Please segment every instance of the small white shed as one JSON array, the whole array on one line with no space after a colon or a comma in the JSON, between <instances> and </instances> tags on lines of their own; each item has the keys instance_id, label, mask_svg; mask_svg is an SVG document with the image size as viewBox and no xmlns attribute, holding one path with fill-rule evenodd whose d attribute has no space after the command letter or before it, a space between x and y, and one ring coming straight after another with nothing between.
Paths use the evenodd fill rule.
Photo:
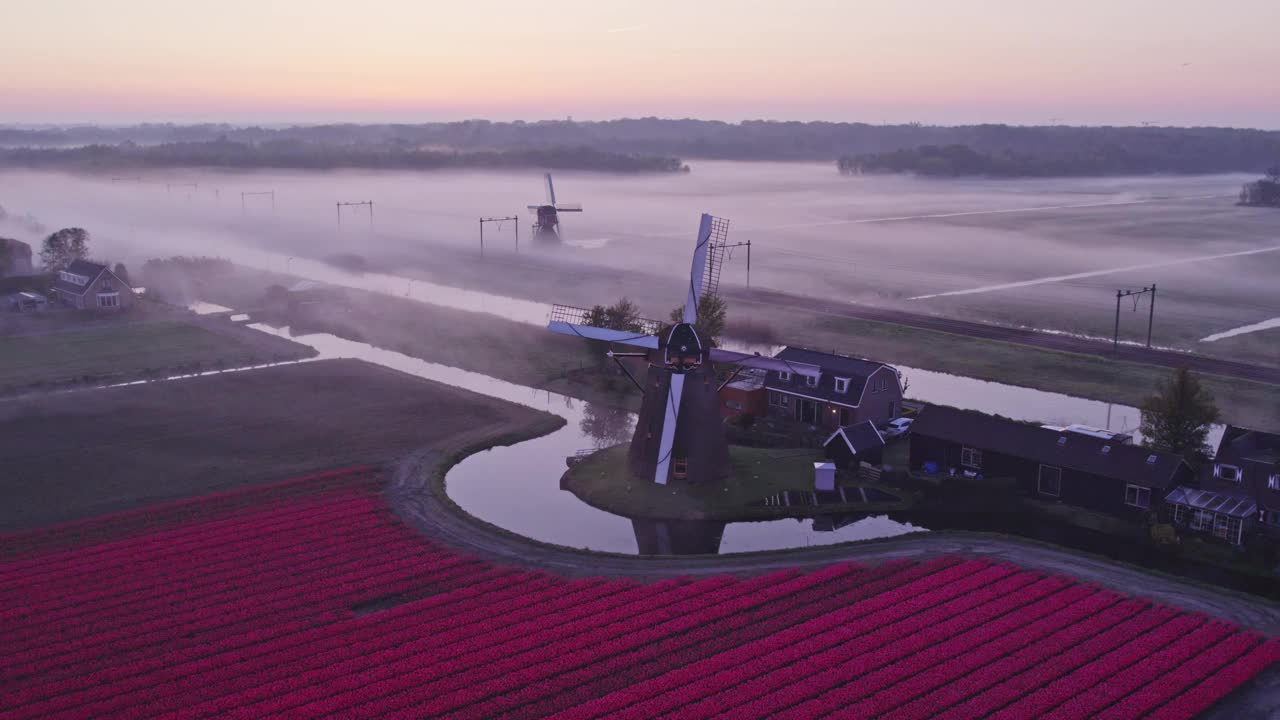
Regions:
<instances>
[{"instance_id":1,"label":"small white shed","mask_svg":"<svg viewBox=\"0 0 1280 720\"><path fill-rule=\"evenodd\" d=\"M820 491L824 490L831 491L835 490L835 479L836 467L834 463L826 462L814 462L815 482L815 489Z\"/></svg>"}]
</instances>

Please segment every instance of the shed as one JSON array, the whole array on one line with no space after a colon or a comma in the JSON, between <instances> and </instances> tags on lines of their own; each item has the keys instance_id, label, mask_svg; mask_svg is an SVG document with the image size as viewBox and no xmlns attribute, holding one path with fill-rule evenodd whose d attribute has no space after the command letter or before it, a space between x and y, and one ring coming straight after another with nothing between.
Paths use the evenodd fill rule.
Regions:
<instances>
[{"instance_id":1,"label":"shed","mask_svg":"<svg viewBox=\"0 0 1280 720\"><path fill-rule=\"evenodd\" d=\"M48 301L43 294L25 291L3 296L0 300L0 307L10 310L20 312L38 311L47 309Z\"/></svg>"},{"instance_id":2,"label":"shed","mask_svg":"<svg viewBox=\"0 0 1280 720\"><path fill-rule=\"evenodd\" d=\"M875 466L881 463L885 439L870 420L839 428L824 442L824 456L842 469L856 468L861 461Z\"/></svg>"}]
</instances>

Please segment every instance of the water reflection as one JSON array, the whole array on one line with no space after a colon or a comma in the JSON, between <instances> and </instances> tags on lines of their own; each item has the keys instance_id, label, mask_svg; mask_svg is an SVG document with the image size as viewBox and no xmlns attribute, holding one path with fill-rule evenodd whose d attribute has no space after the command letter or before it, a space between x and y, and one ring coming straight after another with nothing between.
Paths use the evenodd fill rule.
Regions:
<instances>
[{"instance_id":1,"label":"water reflection","mask_svg":"<svg viewBox=\"0 0 1280 720\"><path fill-rule=\"evenodd\" d=\"M602 449L630 441L636 418L634 414L627 410L610 406L587 402L583 404L581 420L579 422L579 429L583 435L592 438L591 448Z\"/></svg>"}]
</instances>

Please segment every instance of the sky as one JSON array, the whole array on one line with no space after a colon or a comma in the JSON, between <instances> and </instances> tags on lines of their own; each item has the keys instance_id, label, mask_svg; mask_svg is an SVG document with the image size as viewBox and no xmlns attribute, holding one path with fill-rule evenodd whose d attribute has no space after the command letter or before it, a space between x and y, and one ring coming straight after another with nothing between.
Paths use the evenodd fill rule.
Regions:
<instances>
[{"instance_id":1,"label":"sky","mask_svg":"<svg viewBox=\"0 0 1280 720\"><path fill-rule=\"evenodd\" d=\"M1270 0L1211 3L1204 0L935 0L914 3L854 0L467 0L461 3L438 0L221 0L198 4L156 0L46 0L8 4L0 34L0 123L174 121L280 123L572 118L582 120L640 116L961 124L975 122L1101 124L1222 125L1280 129L1280 2Z\"/></svg>"}]
</instances>

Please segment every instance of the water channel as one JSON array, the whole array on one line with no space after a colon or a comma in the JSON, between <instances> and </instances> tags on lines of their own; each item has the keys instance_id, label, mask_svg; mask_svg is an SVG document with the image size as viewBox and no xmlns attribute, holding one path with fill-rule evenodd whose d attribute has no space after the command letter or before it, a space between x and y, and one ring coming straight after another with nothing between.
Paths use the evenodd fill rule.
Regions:
<instances>
[{"instance_id":1,"label":"water channel","mask_svg":"<svg viewBox=\"0 0 1280 720\"><path fill-rule=\"evenodd\" d=\"M554 433L511 446L495 448L472 455L450 470L446 478L448 496L467 512L483 520L533 539L565 546L632 554L707 552L727 553L809 546L900 535L926 529L882 516L804 519L729 523L663 523L635 521L590 507L559 486L567 457L580 450L610 446L629 440L634 414L448 366L432 363L393 351L323 333L291 335L289 329L256 324L250 327L311 346L320 354L317 359L354 358L565 417L567 424ZM910 396L919 400L1054 424L1083 423L1106 427L1109 416L1114 427L1136 423L1137 409L911 368L901 368L910 381Z\"/></svg>"}]
</instances>

